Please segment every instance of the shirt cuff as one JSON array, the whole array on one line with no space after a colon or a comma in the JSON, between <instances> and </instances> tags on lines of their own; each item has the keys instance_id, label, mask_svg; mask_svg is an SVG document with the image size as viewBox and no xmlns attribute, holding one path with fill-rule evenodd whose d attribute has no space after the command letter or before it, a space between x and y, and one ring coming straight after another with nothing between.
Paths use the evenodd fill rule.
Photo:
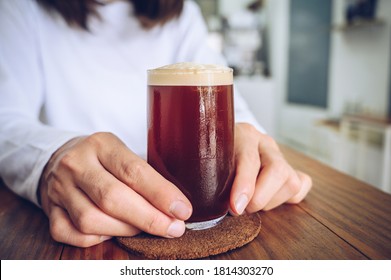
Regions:
<instances>
[{"instance_id":1,"label":"shirt cuff","mask_svg":"<svg viewBox=\"0 0 391 280\"><path fill-rule=\"evenodd\" d=\"M38 188L40 179L43 171L47 163L53 154L55 152L63 145L67 142L76 137L82 136L78 133L67 132L62 134L57 138L56 138L52 145L46 149L41 151L39 156L34 166L30 176L26 180L23 185L21 189L26 189L25 198L34 203L37 206L41 208L40 203L38 199Z\"/></svg>"}]
</instances>

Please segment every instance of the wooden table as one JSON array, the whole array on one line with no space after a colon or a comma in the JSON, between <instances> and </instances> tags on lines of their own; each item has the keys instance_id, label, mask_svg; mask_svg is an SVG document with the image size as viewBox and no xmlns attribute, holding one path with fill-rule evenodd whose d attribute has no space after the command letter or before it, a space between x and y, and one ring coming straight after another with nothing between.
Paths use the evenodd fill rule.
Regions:
<instances>
[{"instance_id":1,"label":"wooden table","mask_svg":"<svg viewBox=\"0 0 391 280\"><path fill-rule=\"evenodd\" d=\"M261 212L262 228L258 237L248 245L224 254L211 257L211 259L391 259L391 196L353 178L339 172L286 147L281 147L288 161L296 168L304 171L313 177L314 186L312 190L304 201L298 205L284 205L267 212ZM137 257L120 248L113 239L86 249L79 248L57 243L50 238L48 227L48 221L42 211L30 203L14 195L5 186L0 186L0 259L137 259Z\"/></svg>"}]
</instances>

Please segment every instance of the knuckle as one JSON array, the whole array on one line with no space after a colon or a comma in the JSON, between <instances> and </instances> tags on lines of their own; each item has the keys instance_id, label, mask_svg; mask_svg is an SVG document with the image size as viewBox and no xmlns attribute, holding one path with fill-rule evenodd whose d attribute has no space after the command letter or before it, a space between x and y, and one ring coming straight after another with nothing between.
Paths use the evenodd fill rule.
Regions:
<instances>
[{"instance_id":1,"label":"knuckle","mask_svg":"<svg viewBox=\"0 0 391 280\"><path fill-rule=\"evenodd\" d=\"M238 135L246 135L246 138L255 139L259 137L259 131L252 125L248 123L239 123L236 128L237 128Z\"/></svg>"},{"instance_id":2,"label":"knuckle","mask_svg":"<svg viewBox=\"0 0 391 280\"><path fill-rule=\"evenodd\" d=\"M305 197L307 193L308 193L312 186L312 178L309 176L305 174L301 174L300 178L301 180L300 184L301 183L299 191L288 201L291 203L292 203L296 204L301 202ZM304 192L303 190L304 188Z\"/></svg>"},{"instance_id":3,"label":"knuckle","mask_svg":"<svg viewBox=\"0 0 391 280\"><path fill-rule=\"evenodd\" d=\"M96 221L94 213L91 211L87 210L80 213L80 214L76 219L74 223L75 223L76 228L83 233L87 234L91 234L94 233L94 226L96 223Z\"/></svg>"},{"instance_id":4,"label":"knuckle","mask_svg":"<svg viewBox=\"0 0 391 280\"><path fill-rule=\"evenodd\" d=\"M304 177L304 183L307 187L308 191L312 188L313 183L312 179L309 175L305 174Z\"/></svg>"},{"instance_id":5,"label":"knuckle","mask_svg":"<svg viewBox=\"0 0 391 280\"><path fill-rule=\"evenodd\" d=\"M62 187L61 183L57 180L53 178L48 183L47 194L49 198L56 201L56 199L60 197L62 192Z\"/></svg>"},{"instance_id":6,"label":"knuckle","mask_svg":"<svg viewBox=\"0 0 391 280\"><path fill-rule=\"evenodd\" d=\"M59 169L64 168L64 169L69 171L73 171L77 170L78 162L77 158L77 154L73 151L69 151L60 158L62 159L59 159ZM55 172L53 175L56 176Z\"/></svg>"},{"instance_id":7,"label":"knuckle","mask_svg":"<svg viewBox=\"0 0 391 280\"><path fill-rule=\"evenodd\" d=\"M51 221L49 231L50 229L50 233L53 239L58 242L63 242L64 240L63 236L64 234L64 227L62 221L58 219L54 219L56 220Z\"/></svg>"},{"instance_id":8,"label":"knuckle","mask_svg":"<svg viewBox=\"0 0 391 280\"><path fill-rule=\"evenodd\" d=\"M75 236L72 229L66 220L60 217L53 217L49 219L50 223L49 225L49 229L51 236L55 241L76 246L85 248L93 245L97 243L95 239L85 235Z\"/></svg>"},{"instance_id":9,"label":"knuckle","mask_svg":"<svg viewBox=\"0 0 391 280\"><path fill-rule=\"evenodd\" d=\"M106 187L99 190L99 199L98 197L99 202L98 202L100 207L103 211L107 213L111 213L114 212L115 207L116 203L116 193L115 188L110 187Z\"/></svg>"},{"instance_id":10,"label":"knuckle","mask_svg":"<svg viewBox=\"0 0 391 280\"><path fill-rule=\"evenodd\" d=\"M146 162L145 162L141 160L137 160L130 163L125 163L122 165L122 169L124 174L124 178L126 178L129 183L133 186L138 184L141 180L144 177L147 166Z\"/></svg>"},{"instance_id":11,"label":"knuckle","mask_svg":"<svg viewBox=\"0 0 391 280\"><path fill-rule=\"evenodd\" d=\"M299 179L295 175L294 177L293 175L289 177L287 181L287 186L290 194L293 196L299 193L301 189L301 183Z\"/></svg>"},{"instance_id":12,"label":"knuckle","mask_svg":"<svg viewBox=\"0 0 391 280\"><path fill-rule=\"evenodd\" d=\"M94 147L101 147L103 139L102 141L102 139L104 136L102 132L97 132L93 134L92 134L85 138L85 142L88 144L93 146Z\"/></svg>"},{"instance_id":13,"label":"knuckle","mask_svg":"<svg viewBox=\"0 0 391 280\"><path fill-rule=\"evenodd\" d=\"M277 178L281 178L285 179L288 178L289 174L288 166L284 159L281 157L274 159L272 163L270 165L269 171L271 174L271 176L275 176Z\"/></svg>"},{"instance_id":14,"label":"knuckle","mask_svg":"<svg viewBox=\"0 0 391 280\"><path fill-rule=\"evenodd\" d=\"M275 144L276 142L274 138L267 134L264 134L263 137L264 137L264 141L266 141L271 144Z\"/></svg>"},{"instance_id":15,"label":"knuckle","mask_svg":"<svg viewBox=\"0 0 391 280\"><path fill-rule=\"evenodd\" d=\"M261 137L263 137L263 141L265 141L268 145L269 146L270 146L279 151L278 145L275 139L271 136L267 134L265 134Z\"/></svg>"},{"instance_id":16,"label":"knuckle","mask_svg":"<svg viewBox=\"0 0 391 280\"><path fill-rule=\"evenodd\" d=\"M85 138L85 142L89 145L98 149L99 149L103 148L106 144L108 140L118 139L117 138L113 133L109 132L97 132L90 135Z\"/></svg>"},{"instance_id":17,"label":"knuckle","mask_svg":"<svg viewBox=\"0 0 391 280\"><path fill-rule=\"evenodd\" d=\"M86 140L86 141L90 143L96 147L102 147L102 145L105 145L106 141L109 140L118 139L113 133L109 132L95 132L87 137Z\"/></svg>"},{"instance_id":18,"label":"knuckle","mask_svg":"<svg viewBox=\"0 0 391 280\"><path fill-rule=\"evenodd\" d=\"M146 232L153 234L162 235L162 231L158 228L163 224L158 213L154 213L149 219L146 219L144 226Z\"/></svg>"},{"instance_id":19,"label":"knuckle","mask_svg":"<svg viewBox=\"0 0 391 280\"><path fill-rule=\"evenodd\" d=\"M249 132L249 133L253 133L255 134L259 132L257 130L252 124L248 123L240 123L241 128Z\"/></svg>"}]
</instances>

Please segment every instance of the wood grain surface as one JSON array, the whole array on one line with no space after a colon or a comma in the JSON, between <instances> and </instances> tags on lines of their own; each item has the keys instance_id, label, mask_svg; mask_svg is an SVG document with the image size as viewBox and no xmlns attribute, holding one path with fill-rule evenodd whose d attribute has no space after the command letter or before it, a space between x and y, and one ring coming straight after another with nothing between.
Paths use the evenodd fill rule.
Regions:
<instances>
[{"instance_id":1,"label":"wood grain surface","mask_svg":"<svg viewBox=\"0 0 391 280\"><path fill-rule=\"evenodd\" d=\"M287 160L296 168L304 171L312 177L314 186L304 201L297 205L286 204L268 212L260 212L262 223L261 231L257 238L246 246L209 258L213 259L372 259L391 259L391 196L369 185L350 177L287 147L282 146L281 148ZM0 184L0 259L138 259L139 257L131 254L123 249L113 240L85 249L57 243L50 237L48 221L41 209L15 195L2 184Z\"/></svg>"}]
</instances>

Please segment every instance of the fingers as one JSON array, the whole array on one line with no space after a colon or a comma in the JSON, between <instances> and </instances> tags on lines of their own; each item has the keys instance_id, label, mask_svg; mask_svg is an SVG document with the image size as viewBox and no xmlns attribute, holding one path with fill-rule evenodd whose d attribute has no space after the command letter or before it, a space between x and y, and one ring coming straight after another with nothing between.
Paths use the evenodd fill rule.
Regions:
<instances>
[{"instance_id":1,"label":"fingers","mask_svg":"<svg viewBox=\"0 0 391 280\"><path fill-rule=\"evenodd\" d=\"M192 210L190 202L175 186L165 179L144 161L131 152L118 138L109 133L98 133L91 136L76 139L66 144L57 151L48 163L44 173L41 189L45 192L43 196L47 215L61 221L60 225L67 229L68 233L65 237L60 231L56 231L57 239L70 244L91 244L97 242L97 236L132 236L141 230L156 235L167 237L178 237L184 234L185 228L184 220L190 217ZM58 225L57 221L51 220L52 224ZM83 243L86 235L89 242ZM47 207L47 205L55 205L55 207Z\"/></svg>"},{"instance_id":2,"label":"fingers","mask_svg":"<svg viewBox=\"0 0 391 280\"><path fill-rule=\"evenodd\" d=\"M74 226L80 233L87 234L96 234L114 236L132 236L140 232L137 228L133 226L108 215L99 209L83 191L74 185L74 183L66 177L62 178L57 177L51 177L49 182L51 185L50 192L48 193L51 203L63 209L67 212ZM50 218L50 212L45 211L48 215Z\"/></svg>"},{"instance_id":3,"label":"fingers","mask_svg":"<svg viewBox=\"0 0 391 280\"><path fill-rule=\"evenodd\" d=\"M300 191L301 186L301 182L296 174L290 167L286 167L288 170L285 171L279 167L272 166L268 167L263 172L256 184L256 191L254 195L252 200L247 209L248 212L254 212L259 210L257 209L269 210L274 208L286 202ZM276 176L279 170L281 171L280 175ZM279 188L275 186L280 186Z\"/></svg>"},{"instance_id":4,"label":"fingers","mask_svg":"<svg viewBox=\"0 0 391 280\"><path fill-rule=\"evenodd\" d=\"M185 220L189 218L192 212L192 208L191 204L187 198L177 187L167 180L157 172L145 161L140 158L132 152L117 138L117 144L98 150L98 160L104 167L120 181L139 194L155 207L167 215L180 220Z\"/></svg>"},{"instance_id":5,"label":"fingers","mask_svg":"<svg viewBox=\"0 0 391 280\"><path fill-rule=\"evenodd\" d=\"M232 186L230 204L230 212L234 215L239 215L243 213L254 193L255 185L261 165L259 153L255 152L253 147L258 145L258 139L255 137L248 137L245 142L240 132L235 135L235 142L238 144L235 146L236 166L236 175Z\"/></svg>"},{"instance_id":6,"label":"fingers","mask_svg":"<svg viewBox=\"0 0 391 280\"><path fill-rule=\"evenodd\" d=\"M69 218L66 212L60 207L52 205L51 208L49 217L50 225L50 232L53 239L57 241L75 246L82 247L89 247L100 243L111 238L111 236L97 235L89 234L85 234L76 229Z\"/></svg>"},{"instance_id":7,"label":"fingers","mask_svg":"<svg viewBox=\"0 0 391 280\"><path fill-rule=\"evenodd\" d=\"M111 236L133 236L139 233L140 230L128 223L124 222L109 215L102 211L89 199L85 193L78 188L76 186L73 191L64 196L62 203L67 210L70 218L74 226L81 232L85 234L97 234Z\"/></svg>"},{"instance_id":8,"label":"fingers","mask_svg":"<svg viewBox=\"0 0 391 280\"><path fill-rule=\"evenodd\" d=\"M87 234L96 234L118 236L132 236L136 234L141 230L148 232L152 234L167 237L178 237L184 234L185 227L184 222L170 217L162 213L155 208L142 197L131 189L117 180L104 170L96 172L102 175L96 178L97 182L102 182L102 186L109 186L105 190L109 193L102 193L100 184L92 185L90 184L82 185L83 191L76 187L61 188L57 194L61 199L56 198L56 195L51 194L51 200L66 209L74 226L80 233ZM90 193L88 198L84 191ZM93 203L90 198L96 202Z\"/></svg>"},{"instance_id":9,"label":"fingers","mask_svg":"<svg viewBox=\"0 0 391 280\"><path fill-rule=\"evenodd\" d=\"M301 187L298 193L292 197L286 202L291 203L292 203L296 204L301 202L306 196L312 187L312 181L311 177L304 173L300 171L296 171L301 183Z\"/></svg>"},{"instance_id":10,"label":"fingers","mask_svg":"<svg viewBox=\"0 0 391 280\"><path fill-rule=\"evenodd\" d=\"M240 125L236 130L240 135L235 137L236 157L236 176L233 185L231 195L231 212L234 214L240 214L245 204L245 211L250 213L262 210L270 210L286 202L291 203L299 203L307 194L312 186L311 178L307 175L299 171L295 171L286 161L280 151L275 141L270 137L258 132L254 133L254 129L250 127ZM256 140L254 145L254 138Z\"/></svg>"},{"instance_id":11,"label":"fingers","mask_svg":"<svg viewBox=\"0 0 391 280\"><path fill-rule=\"evenodd\" d=\"M89 162L87 166L94 167L85 172L84 176L77 176L78 180L76 181L79 187L85 191L98 207L111 216L133 225L142 230L152 234L167 237L179 237L185 232L185 226L183 221L189 218L192 212L191 204L185 196L171 183L165 179L143 160L138 157L133 153L117 138L110 139L111 146L103 145L98 141L98 157L94 162ZM108 134L103 136L108 137L113 136Z\"/></svg>"},{"instance_id":12,"label":"fingers","mask_svg":"<svg viewBox=\"0 0 391 280\"><path fill-rule=\"evenodd\" d=\"M268 137L264 137L262 142L261 140L258 147L258 151L262 158L262 169L257 179L254 195L248 206L247 211L254 212L260 209L267 210L271 209L285 202L299 191L300 187L300 182L298 176L292 168L286 161L280 151L276 148L275 141Z\"/></svg>"},{"instance_id":13,"label":"fingers","mask_svg":"<svg viewBox=\"0 0 391 280\"><path fill-rule=\"evenodd\" d=\"M79 181L78 183L81 189L89 194L89 196L100 209L109 215L149 233L156 235L167 237L176 237L180 236L184 233L185 227L184 222L175 218L169 216L161 212L143 197L125 184L119 181L109 173L96 167L95 171L88 171L91 173L97 173L93 176L100 176L94 185L87 182Z\"/></svg>"},{"instance_id":14,"label":"fingers","mask_svg":"<svg viewBox=\"0 0 391 280\"><path fill-rule=\"evenodd\" d=\"M132 152L117 138L110 134L104 134L96 139L91 136L88 140L98 142L93 144L98 147L97 152L97 157L94 165L90 161L89 166L95 166L84 175L77 178L81 179L77 183L104 212L151 234L167 237L178 237L184 234L185 229L185 225L183 221L189 218L192 212L191 204L185 196L171 183L164 178L143 160ZM95 178L91 184L91 178ZM111 146L106 144L111 142Z\"/></svg>"}]
</instances>

